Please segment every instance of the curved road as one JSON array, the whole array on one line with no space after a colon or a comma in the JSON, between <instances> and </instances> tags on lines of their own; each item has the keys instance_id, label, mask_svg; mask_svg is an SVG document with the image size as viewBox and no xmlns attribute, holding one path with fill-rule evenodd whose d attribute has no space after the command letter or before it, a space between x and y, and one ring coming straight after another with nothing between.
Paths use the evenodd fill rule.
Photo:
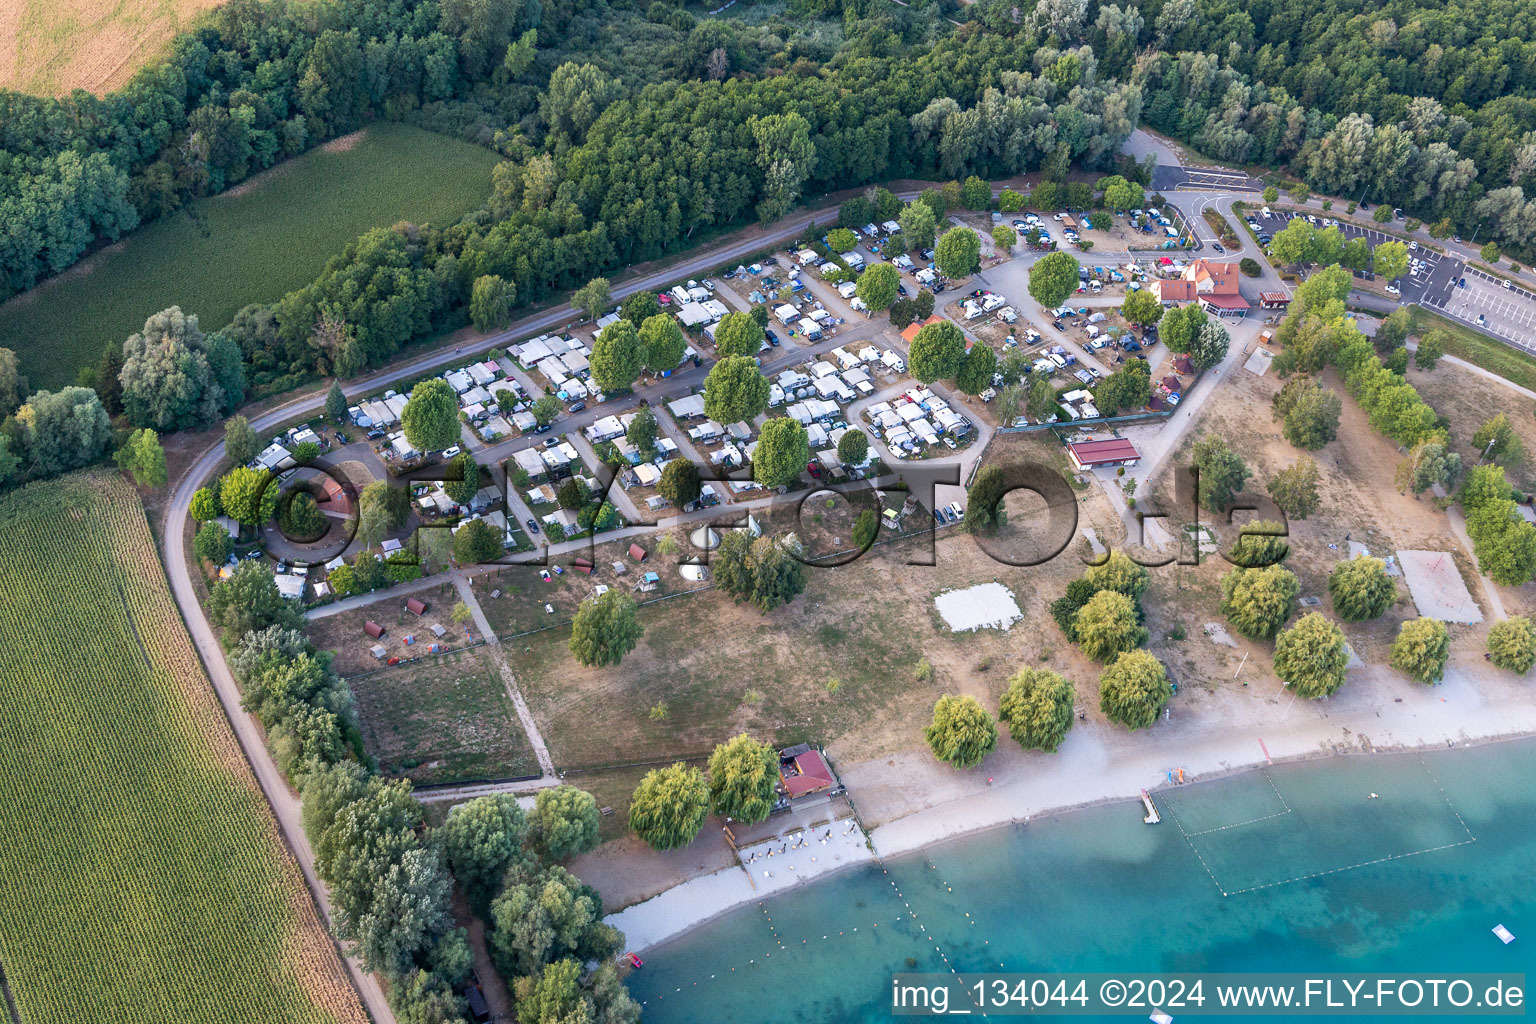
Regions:
<instances>
[{"instance_id":1,"label":"curved road","mask_svg":"<svg viewBox=\"0 0 1536 1024\"><path fill-rule=\"evenodd\" d=\"M301 801L276 766L254 720L242 708L240 691L196 593L185 542L192 498L197 489L216 472L225 457L222 439L205 450L177 480L161 524L161 553L173 595L235 735L318 904L328 923L332 919L328 896L315 871L313 853L301 825ZM835 205L802 212L765 233L748 232L745 237L684 256L673 263L618 285L612 293L615 299L709 272L721 264L775 247L799 235L814 220L822 220L837 210ZM351 395L368 394L378 388L439 367L460 349L444 346L352 382L345 390ZM567 305L522 319L498 334L475 341L477 351L567 323L583 315L574 307ZM251 418L251 424L259 436L283 424L323 410L326 390L320 390L289 400ZM394 1017L376 978L365 972L354 958L346 962L367 1011L378 1024L394 1024ZM918 194L915 190L899 193L908 200Z\"/></svg>"}]
</instances>

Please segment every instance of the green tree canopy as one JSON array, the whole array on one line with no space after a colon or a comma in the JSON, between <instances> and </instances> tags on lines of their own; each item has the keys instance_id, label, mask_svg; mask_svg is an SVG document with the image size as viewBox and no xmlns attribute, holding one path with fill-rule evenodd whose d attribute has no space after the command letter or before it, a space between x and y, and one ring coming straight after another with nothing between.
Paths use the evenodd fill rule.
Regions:
<instances>
[{"instance_id":1,"label":"green tree canopy","mask_svg":"<svg viewBox=\"0 0 1536 1024\"><path fill-rule=\"evenodd\" d=\"M443 488L446 494L459 505L469 506L480 489L482 480L482 470L470 452L464 451L449 462L445 468L445 476L456 476L458 478L444 481Z\"/></svg>"},{"instance_id":2,"label":"green tree canopy","mask_svg":"<svg viewBox=\"0 0 1536 1024\"><path fill-rule=\"evenodd\" d=\"M433 378L417 384L411 391L401 417L401 423L406 439L414 449L420 452L442 451L459 443L461 433L457 397L450 385L442 378Z\"/></svg>"},{"instance_id":3,"label":"green tree canopy","mask_svg":"<svg viewBox=\"0 0 1536 1024\"><path fill-rule=\"evenodd\" d=\"M753 540L747 531L733 530L724 533L714 556L713 567L717 586L738 601L747 601L764 613L789 602L804 589L804 573L802 564L785 550L783 544L766 535Z\"/></svg>"},{"instance_id":4,"label":"green tree canopy","mask_svg":"<svg viewBox=\"0 0 1536 1024\"><path fill-rule=\"evenodd\" d=\"M210 621L224 630L226 644L233 644L248 632L262 630L273 625L293 627L303 621L291 603L282 598L276 587L273 571L264 561L242 561L229 577L215 586L210 595L207 604Z\"/></svg>"},{"instance_id":5,"label":"green tree canopy","mask_svg":"<svg viewBox=\"0 0 1536 1024\"><path fill-rule=\"evenodd\" d=\"M1138 647L1147 640L1148 631L1139 624L1135 603L1125 595L1112 591L1098 591L1078 611L1074 620L1074 632L1085 656L1105 663L1121 653Z\"/></svg>"},{"instance_id":6,"label":"green tree canopy","mask_svg":"<svg viewBox=\"0 0 1536 1024\"><path fill-rule=\"evenodd\" d=\"M1170 310L1165 313L1159 324L1158 337L1171 351L1177 353L1189 353L1194 350L1196 339L1202 327L1206 324L1208 317L1203 307L1195 302Z\"/></svg>"},{"instance_id":7,"label":"green tree canopy","mask_svg":"<svg viewBox=\"0 0 1536 1024\"><path fill-rule=\"evenodd\" d=\"M547 394L541 396L534 401L530 409L539 425L546 425L551 423L559 416L563 409L559 399L552 395Z\"/></svg>"},{"instance_id":8,"label":"green tree canopy","mask_svg":"<svg viewBox=\"0 0 1536 1024\"><path fill-rule=\"evenodd\" d=\"M911 248L926 248L932 245L937 228L937 219L930 205L920 202L914 202L903 209L898 219L902 234Z\"/></svg>"},{"instance_id":9,"label":"green tree canopy","mask_svg":"<svg viewBox=\"0 0 1536 1024\"><path fill-rule=\"evenodd\" d=\"M220 501L226 513L244 526L258 526L268 521L274 514L279 503L281 489L267 470L237 466L221 479L219 489Z\"/></svg>"},{"instance_id":10,"label":"green tree canopy","mask_svg":"<svg viewBox=\"0 0 1536 1024\"><path fill-rule=\"evenodd\" d=\"M647 773L633 794L629 815L630 828L655 850L673 849L689 845L698 834L708 812L710 797L709 786L701 772L682 763L676 763L667 768L655 769Z\"/></svg>"},{"instance_id":11,"label":"green tree canopy","mask_svg":"<svg viewBox=\"0 0 1536 1024\"><path fill-rule=\"evenodd\" d=\"M852 427L846 430L838 442L837 449L839 459L843 464L851 466L860 466L868 459L869 446L868 435L862 430L856 427Z\"/></svg>"},{"instance_id":12,"label":"green tree canopy","mask_svg":"<svg viewBox=\"0 0 1536 1024\"><path fill-rule=\"evenodd\" d=\"M753 357L758 352L764 339L764 329L748 313L737 312L728 314L720 320L716 328L715 341L718 357L722 359L732 356Z\"/></svg>"},{"instance_id":13,"label":"green tree canopy","mask_svg":"<svg viewBox=\"0 0 1536 1024\"><path fill-rule=\"evenodd\" d=\"M239 414L230 418L225 424L225 453L236 466L245 466L252 462L261 449L260 442L246 417Z\"/></svg>"},{"instance_id":14,"label":"green tree canopy","mask_svg":"<svg viewBox=\"0 0 1536 1024\"><path fill-rule=\"evenodd\" d=\"M453 808L444 824L434 831L434 836L442 849L449 868L475 906L484 909L499 890L504 875L515 863L533 867L533 858L523 847L530 831L526 817L512 794L493 794L473 798Z\"/></svg>"},{"instance_id":15,"label":"green tree canopy","mask_svg":"<svg viewBox=\"0 0 1536 1024\"><path fill-rule=\"evenodd\" d=\"M1164 315L1164 309L1156 297L1148 289L1140 289L1127 294L1121 308L1122 315L1128 321L1145 327L1159 322Z\"/></svg>"},{"instance_id":16,"label":"green tree canopy","mask_svg":"<svg viewBox=\"0 0 1536 1024\"><path fill-rule=\"evenodd\" d=\"M754 479L763 486L771 489L789 484L799 479L811 458L806 430L800 423L788 417L773 417L763 425L753 457Z\"/></svg>"},{"instance_id":17,"label":"green tree canopy","mask_svg":"<svg viewBox=\"0 0 1536 1024\"><path fill-rule=\"evenodd\" d=\"M1497 623L1489 630L1486 641L1491 662L1501 668L1521 674L1527 673L1536 663L1536 626L1529 617L1516 615Z\"/></svg>"},{"instance_id":18,"label":"green tree canopy","mask_svg":"<svg viewBox=\"0 0 1536 1024\"><path fill-rule=\"evenodd\" d=\"M1278 507L1290 518L1304 519L1318 508L1319 502L1318 488L1319 474L1315 462L1309 458L1301 458L1297 463L1278 472L1269 484L1269 494Z\"/></svg>"},{"instance_id":19,"label":"green tree canopy","mask_svg":"<svg viewBox=\"0 0 1536 1024\"><path fill-rule=\"evenodd\" d=\"M1417 682L1428 684L1438 683L1442 679L1450 648L1449 634L1444 623L1433 618L1418 618L1404 621L1390 650L1389 662L1392 667L1403 672Z\"/></svg>"},{"instance_id":20,"label":"green tree canopy","mask_svg":"<svg viewBox=\"0 0 1536 1024\"><path fill-rule=\"evenodd\" d=\"M941 275L949 279L960 279L975 273L979 268L980 242L975 230L965 227L953 227L946 231L935 246L935 264Z\"/></svg>"},{"instance_id":21,"label":"green tree canopy","mask_svg":"<svg viewBox=\"0 0 1536 1024\"><path fill-rule=\"evenodd\" d=\"M609 281L602 277L595 277L573 292L571 299L572 305L581 310L591 319L597 319L610 302L611 293Z\"/></svg>"},{"instance_id":22,"label":"green tree canopy","mask_svg":"<svg viewBox=\"0 0 1536 1024\"><path fill-rule=\"evenodd\" d=\"M858 245L858 237L849 228L839 227L829 231L827 237L827 244L832 253L841 253L853 250Z\"/></svg>"},{"instance_id":23,"label":"green tree canopy","mask_svg":"<svg viewBox=\"0 0 1536 1024\"><path fill-rule=\"evenodd\" d=\"M1147 568L1134 561L1122 551L1115 549L1103 563L1089 567L1083 575L1097 592L1107 590L1121 594L1133 601L1139 601L1149 582L1150 578Z\"/></svg>"},{"instance_id":24,"label":"green tree canopy","mask_svg":"<svg viewBox=\"0 0 1536 1024\"><path fill-rule=\"evenodd\" d=\"M1336 437L1342 406L1339 396L1331 390L1322 388L1312 377L1297 374L1289 379L1272 401L1273 417L1282 423L1282 431L1287 440L1298 448L1313 450L1321 448Z\"/></svg>"},{"instance_id":25,"label":"green tree canopy","mask_svg":"<svg viewBox=\"0 0 1536 1024\"><path fill-rule=\"evenodd\" d=\"M347 399L338 381L333 381L327 393L325 408L325 416L336 424L344 423L347 417L348 407Z\"/></svg>"},{"instance_id":26,"label":"green tree canopy","mask_svg":"<svg viewBox=\"0 0 1536 1024\"><path fill-rule=\"evenodd\" d=\"M1251 639L1263 641L1273 640L1295 609L1296 600L1300 592L1300 584L1294 574L1277 564L1261 568L1235 567L1222 578L1221 612L1238 632Z\"/></svg>"},{"instance_id":27,"label":"green tree canopy","mask_svg":"<svg viewBox=\"0 0 1536 1024\"><path fill-rule=\"evenodd\" d=\"M1199 473L1198 490L1200 504L1213 511L1222 512L1230 506L1250 475L1246 462L1228 447L1224 439L1216 435L1205 435L1193 447L1194 464Z\"/></svg>"},{"instance_id":28,"label":"green tree canopy","mask_svg":"<svg viewBox=\"0 0 1536 1024\"><path fill-rule=\"evenodd\" d=\"M894 265L887 263L878 263L868 268L860 277L856 287L856 295L862 300L872 313L888 309L897 297L900 283L900 275Z\"/></svg>"},{"instance_id":29,"label":"green tree canopy","mask_svg":"<svg viewBox=\"0 0 1536 1024\"><path fill-rule=\"evenodd\" d=\"M582 665L601 667L618 664L627 653L633 649L643 631L636 617L636 605L633 599L621 591L611 589L600 595L582 602L572 622L569 650Z\"/></svg>"},{"instance_id":30,"label":"green tree canopy","mask_svg":"<svg viewBox=\"0 0 1536 1024\"><path fill-rule=\"evenodd\" d=\"M940 379L953 379L959 371L966 354L965 339L962 330L950 320L940 320L920 328L912 343L909 353L909 368L913 376L925 385Z\"/></svg>"},{"instance_id":31,"label":"green tree canopy","mask_svg":"<svg viewBox=\"0 0 1536 1024\"><path fill-rule=\"evenodd\" d=\"M741 355L732 355L719 360L711 369L705 381L705 412L711 419L727 424L755 418L767 409L771 385L751 358Z\"/></svg>"},{"instance_id":32,"label":"green tree canopy","mask_svg":"<svg viewBox=\"0 0 1536 1024\"><path fill-rule=\"evenodd\" d=\"M472 519L460 527L453 535L452 551L455 561L461 566L470 566L490 562L501 556L504 549L503 538L500 532L483 519Z\"/></svg>"},{"instance_id":33,"label":"green tree canopy","mask_svg":"<svg viewBox=\"0 0 1536 1024\"><path fill-rule=\"evenodd\" d=\"M1230 335L1225 326L1215 319L1208 319L1197 329L1189 354L1194 367L1198 370L1209 369L1219 364L1226 356L1230 346Z\"/></svg>"},{"instance_id":34,"label":"green tree canopy","mask_svg":"<svg viewBox=\"0 0 1536 1024\"><path fill-rule=\"evenodd\" d=\"M978 395L992 386L992 379L996 370L997 362L996 352L987 343L977 342L971 347L962 360L955 376L955 382L958 389L967 395Z\"/></svg>"},{"instance_id":35,"label":"green tree canopy","mask_svg":"<svg viewBox=\"0 0 1536 1024\"><path fill-rule=\"evenodd\" d=\"M1154 656L1143 649L1119 654L1100 676L1100 709L1109 719L1133 731L1153 724L1171 697L1172 691L1164 665Z\"/></svg>"},{"instance_id":36,"label":"green tree canopy","mask_svg":"<svg viewBox=\"0 0 1536 1024\"><path fill-rule=\"evenodd\" d=\"M1294 626L1278 635L1273 666L1278 676L1300 696L1307 699L1315 699L1333 694L1343 684L1348 660L1343 632L1319 613L1311 612L1301 617Z\"/></svg>"},{"instance_id":37,"label":"green tree canopy","mask_svg":"<svg viewBox=\"0 0 1536 1024\"><path fill-rule=\"evenodd\" d=\"M632 293L623 300L620 307L620 316L642 331L642 341L646 340L643 336L643 327L651 317L660 316L663 312L656 293L648 290L641 290Z\"/></svg>"},{"instance_id":38,"label":"green tree canopy","mask_svg":"<svg viewBox=\"0 0 1536 1024\"><path fill-rule=\"evenodd\" d=\"M142 332L130 336L124 344L123 366L119 376L124 413L132 424L164 431L204 428L234 409L244 397L245 377L238 346L218 334L206 338L199 328L197 315L185 315L179 307L173 306L147 318Z\"/></svg>"},{"instance_id":39,"label":"green tree canopy","mask_svg":"<svg viewBox=\"0 0 1536 1024\"><path fill-rule=\"evenodd\" d=\"M996 725L991 716L974 697L967 695L944 695L936 702L931 723L926 727L924 735L935 757L963 770L976 766L995 749L997 741Z\"/></svg>"},{"instance_id":40,"label":"green tree canopy","mask_svg":"<svg viewBox=\"0 0 1536 1024\"><path fill-rule=\"evenodd\" d=\"M1255 520L1243 525L1230 551L1225 556L1232 564L1244 568L1260 568L1281 563L1290 552L1286 527L1283 523L1269 520Z\"/></svg>"},{"instance_id":41,"label":"green tree canopy","mask_svg":"<svg viewBox=\"0 0 1536 1024\"><path fill-rule=\"evenodd\" d=\"M213 522L205 522L198 530L194 537L193 547L194 553L198 558L214 566L222 565L233 551L233 542L227 531L221 524Z\"/></svg>"},{"instance_id":42,"label":"green tree canopy","mask_svg":"<svg viewBox=\"0 0 1536 1024\"><path fill-rule=\"evenodd\" d=\"M1523 443L1506 413L1501 411L1483 423L1473 435L1471 445L1479 454L1479 459L1492 461L1508 468L1518 467L1524 460Z\"/></svg>"},{"instance_id":43,"label":"green tree canopy","mask_svg":"<svg viewBox=\"0 0 1536 1024\"><path fill-rule=\"evenodd\" d=\"M1009 677L1008 686L1000 700L999 720L1008 724L1011 735L1024 748L1055 752L1071 727L1075 691L1070 681L1053 671L1025 667Z\"/></svg>"},{"instance_id":44,"label":"green tree canopy","mask_svg":"<svg viewBox=\"0 0 1536 1024\"><path fill-rule=\"evenodd\" d=\"M167 481L167 471L164 451L154 430L145 427L133 432L115 454L115 461L122 471L131 475L139 487L163 487Z\"/></svg>"},{"instance_id":45,"label":"green tree canopy","mask_svg":"<svg viewBox=\"0 0 1536 1024\"><path fill-rule=\"evenodd\" d=\"M516 287L498 275L481 275L475 279L471 292L469 307L470 320L476 330L485 333L505 327L509 321L512 308L516 298Z\"/></svg>"},{"instance_id":46,"label":"green tree canopy","mask_svg":"<svg viewBox=\"0 0 1536 1024\"><path fill-rule=\"evenodd\" d=\"M766 819L774 806L778 773L778 759L776 751L769 744L754 740L744 732L715 747L708 763L708 770L711 804L715 813L749 825Z\"/></svg>"},{"instance_id":47,"label":"green tree canopy","mask_svg":"<svg viewBox=\"0 0 1536 1024\"><path fill-rule=\"evenodd\" d=\"M657 314L647 318L639 327L638 340L642 349L645 368L654 374L674 370L683 360L687 347L685 336L676 321L669 315Z\"/></svg>"},{"instance_id":48,"label":"green tree canopy","mask_svg":"<svg viewBox=\"0 0 1536 1024\"><path fill-rule=\"evenodd\" d=\"M635 326L630 322L622 319L603 328L594 342L590 362L591 379L605 392L620 391L631 387L639 376L644 356Z\"/></svg>"},{"instance_id":49,"label":"green tree canopy","mask_svg":"<svg viewBox=\"0 0 1536 1024\"><path fill-rule=\"evenodd\" d=\"M505 977L537 974L545 964L565 957L605 960L618 950L623 935L604 923L599 893L557 864L542 869L509 872L508 883L491 904L488 944L493 961Z\"/></svg>"},{"instance_id":50,"label":"green tree canopy","mask_svg":"<svg viewBox=\"0 0 1536 1024\"><path fill-rule=\"evenodd\" d=\"M1363 555L1337 563L1329 575L1328 586L1336 614L1345 621L1356 622L1377 618L1393 604L1397 596L1395 582L1387 575L1385 564L1381 559Z\"/></svg>"},{"instance_id":51,"label":"green tree canopy","mask_svg":"<svg viewBox=\"0 0 1536 1024\"><path fill-rule=\"evenodd\" d=\"M680 509L698 499L701 491L701 480L698 468L686 459L672 459L664 466L660 480L657 485L658 493Z\"/></svg>"},{"instance_id":52,"label":"green tree canopy","mask_svg":"<svg viewBox=\"0 0 1536 1024\"><path fill-rule=\"evenodd\" d=\"M599 842L599 808L594 795L574 786L562 785L539 790L536 797L533 820L539 845L548 859L558 861L595 849Z\"/></svg>"},{"instance_id":53,"label":"green tree canopy","mask_svg":"<svg viewBox=\"0 0 1536 1024\"><path fill-rule=\"evenodd\" d=\"M1042 257L1030 268L1028 288L1030 295L1043 306L1049 308L1059 307L1075 290L1078 284L1080 265L1074 257L1064 252L1053 252Z\"/></svg>"},{"instance_id":54,"label":"green tree canopy","mask_svg":"<svg viewBox=\"0 0 1536 1024\"><path fill-rule=\"evenodd\" d=\"M222 514L222 509L215 491L208 487L198 488L194 494L190 504L190 513L193 519L200 523L213 519Z\"/></svg>"}]
</instances>

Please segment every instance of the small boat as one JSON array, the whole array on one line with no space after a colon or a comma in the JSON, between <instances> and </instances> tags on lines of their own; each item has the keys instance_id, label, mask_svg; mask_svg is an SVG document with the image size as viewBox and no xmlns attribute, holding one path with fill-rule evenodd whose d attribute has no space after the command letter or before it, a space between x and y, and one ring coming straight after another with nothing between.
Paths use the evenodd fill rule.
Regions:
<instances>
[{"instance_id":1,"label":"small boat","mask_svg":"<svg viewBox=\"0 0 1536 1024\"><path fill-rule=\"evenodd\" d=\"M1155 1011L1149 1016L1149 1020L1157 1024L1173 1024L1174 1017L1160 1011Z\"/></svg>"},{"instance_id":2,"label":"small boat","mask_svg":"<svg viewBox=\"0 0 1536 1024\"><path fill-rule=\"evenodd\" d=\"M1514 934L1507 929L1503 924L1497 924L1492 930L1495 935L1506 945L1512 943L1515 939Z\"/></svg>"}]
</instances>

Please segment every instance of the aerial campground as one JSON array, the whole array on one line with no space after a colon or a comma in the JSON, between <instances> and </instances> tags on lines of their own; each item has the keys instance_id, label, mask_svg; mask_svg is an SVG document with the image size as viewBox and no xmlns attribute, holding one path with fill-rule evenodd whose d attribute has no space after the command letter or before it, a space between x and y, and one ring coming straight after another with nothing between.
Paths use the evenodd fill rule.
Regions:
<instances>
[{"instance_id":1,"label":"aerial campground","mask_svg":"<svg viewBox=\"0 0 1536 1024\"><path fill-rule=\"evenodd\" d=\"M870 1024L926 1017L1175 1022L1524 1017L1536 944L1536 22L1524 0L709 0L13 0L0 8L0 1024Z\"/></svg>"}]
</instances>

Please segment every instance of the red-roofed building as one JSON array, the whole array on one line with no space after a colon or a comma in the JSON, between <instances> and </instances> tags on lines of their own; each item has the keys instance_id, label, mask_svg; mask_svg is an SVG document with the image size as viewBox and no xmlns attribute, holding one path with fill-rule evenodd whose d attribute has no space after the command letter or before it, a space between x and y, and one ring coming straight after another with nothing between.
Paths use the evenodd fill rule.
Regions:
<instances>
[{"instance_id":1,"label":"red-roofed building","mask_svg":"<svg viewBox=\"0 0 1536 1024\"><path fill-rule=\"evenodd\" d=\"M1271 309L1285 308L1290 304L1291 298L1283 292L1261 292L1260 297L1260 304L1262 308Z\"/></svg>"},{"instance_id":2,"label":"red-roofed building","mask_svg":"<svg viewBox=\"0 0 1536 1024\"><path fill-rule=\"evenodd\" d=\"M791 799L831 789L836 785L836 779L820 752L805 744L780 750L781 783L785 792Z\"/></svg>"},{"instance_id":3,"label":"red-roofed building","mask_svg":"<svg viewBox=\"0 0 1536 1024\"><path fill-rule=\"evenodd\" d=\"M1186 268L1182 276L1194 286L1195 296L1208 311L1218 316L1245 316L1251 305L1239 294L1240 271L1237 263L1219 263L1201 258L1194 261Z\"/></svg>"},{"instance_id":4,"label":"red-roofed building","mask_svg":"<svg viewBox=\"0 0 1536 1024\"><path fill-rule=\"evenodd\" d=\"M1108 439L1074 443L1068 445L1069 456L1075 467L1080 470L1086 470L1108 466L1134 466L1139 462L1140 454L1130 440L1123 438L1110 438Z\"/></svg>"},{"instance_id":5,"label":"red-roofed building","mask_svg":"<svg viewBox=\"0 0 1536 1024\"><path fill-rule=\"evenodd\" d=\"M1192 301L1195 297L1195 286L1193 282L1176 278L1174 279L1159 279L1152 282L1149 289L1161 303L1185 302Z\"/></svg>"},{"instance_id":6,"label":"red-roofed building","mask_svg":"<svg viewBox=\"0 0 1536 1024\"><path fill-rule=\"evenodd\" d=\"M930 324L942 322L942 318L936 315L931 315L921 324L914 322L902 331L901 336L906 343L910 346L915 339L922 328Z\"/></svg>"}]
</instances>

